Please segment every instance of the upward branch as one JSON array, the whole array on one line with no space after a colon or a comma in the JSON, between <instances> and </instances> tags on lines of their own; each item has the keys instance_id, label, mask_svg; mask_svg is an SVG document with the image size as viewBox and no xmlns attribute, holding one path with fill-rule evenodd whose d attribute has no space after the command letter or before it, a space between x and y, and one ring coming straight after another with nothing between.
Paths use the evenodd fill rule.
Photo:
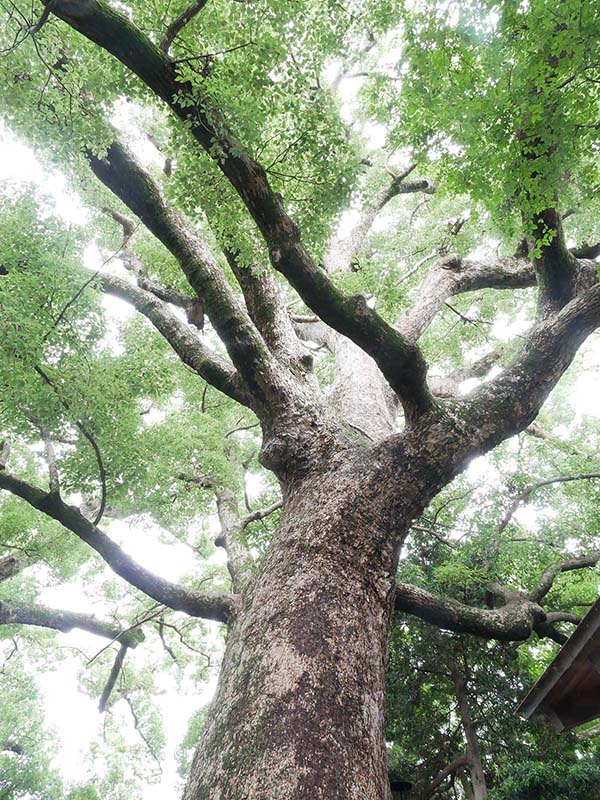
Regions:
<instances>
[{"instance_id":1,"label":"upward branch","mask_svg":"<svg viewBox=\"0 0 600 800\"><path fill-rule=\"evenodd\" d=\"M311 309L333 328L350 338L376 361L389 383L399 396L409 419L432 408L433 399L426 386L426 364L418 348L402 336L359 297L347 297L333 285L323 270L315 264L301 244L299 231L286 212L281 198L272 190L265 171L237 140L217 109L209 99L198 95L197 88L179 80L176 65L128 19L100 0L88 0L76 3L59 0L53 8L54 14L113 55L132 71L188 125L192 135L213 159L238 193L265 239L273 267L282 273Z\"/></svg>"},{"instance_id":2,"label":"upward branch","mask_svg":"<svg viewBox=\"0 0 600 800\"><path fill-rule=\"evenodd\" d=\"M325 266L328 271L348 270L370 231L378 215L393 198L401 194L425 193L432 194L436 191L435 185L426 179L418 179L409 181L405 180L415 169L417 165L411 165L408 169L394 178L375 195L362 211L360 218L350 235L342 239L337 238L332 241L325 257Z\"/></svg>"},{"instance_id":3,"label":"upward branch","mask_svg":"<svg viewBox=\"0 0 600 800\"><path fill-rule=\"evenodd\" d=\"M269 351L234 293L217 261L201 239L190 229L185 220L166 203L157 185L120 143L114 142L102 160L89 152L88 159L95 174L120 200L132 210L176 258L191 287L204 304L210 320L246 384L261 405L268 403L267 396L270 391L274 391L278 380Z\"/></svg>"},{"instance_id":4,"label":"upward branch","mask_svg":"<svg viewBox=\"0 0 600 800\"><path fill-rule=\"evenodd\" d=\"M486 451L508 437L526 428L535 418L548 395L569 366L583 342L600 324L600 284L596 284L571 301L553 316L538 319L534 324L520 352L509 366L495 379L484 384L460 404L459 409L473 434L469 446L471 453Z\"/></svg>"},{"instance_id":5,"label":"upward branch","mask_svg":"<svg viewBox=\"0 0 600 800\"><path fill-rule=\"evenodd\" d=\"M131 303L137 311L144 315L169 343L182 361L213 386L244 405L249 405L250 401L243 388L239 375L234 368L206 346L195 332L172 312L169 307L152 293L146 291L123 279L110 275L103 275L100 281L104 291Z\"/></svg>"}]
</instances>

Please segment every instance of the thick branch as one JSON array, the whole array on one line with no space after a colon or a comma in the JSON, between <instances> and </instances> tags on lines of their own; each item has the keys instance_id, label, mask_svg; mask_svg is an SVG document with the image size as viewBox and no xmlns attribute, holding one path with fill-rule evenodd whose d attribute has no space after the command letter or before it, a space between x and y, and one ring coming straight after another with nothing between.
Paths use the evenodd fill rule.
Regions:
<instances>
[{"instance_id":1,"label":"thick branch","mask_svg":"<svg viewBox=\"0 0 600 800\"><path fill-rule=\"evenodd\" d=\"M459 712L467 746L468 768L470 773L474 800L484 800L487 796L486 778L483 767L481 751L477 734L477 729L472 717L467 690L467 676L462 673L454 662L452 666L452 676L458 703Z\"/></svg>"},{"instance_id":2,"label":"thick branch","mask_svg":"<svg viewBox=\"0 0 600 800\"><path fill-rule=\"evenodd\" d=\"M419 587L408 584L398 584L396 588L395 601L395 610L413 615L442 629L505 641L524 641L529 637L537 624L544 621L546 615L543 609L536 603L529 601L525 597L509 602L497 609L481 609L465 605L453 599L436 596Z\"/></svg>"},{"instance_id":3,"label":"thick branch","mask_svg":"<svg viewBox=\"0 0 600 800\"><path fill-rule=\"evenodd\" d=\"M0 583L20 573L24 565L22 559L15 555L12 554L0 557Z\"/></svg>"},{"instance_id":4,"label":"thick branch","mask_svg":"<svg viewBox=\"0 0 600 800\"><path fill-rule=\"evenodd\" d=\"M582 343L600 324L600 286L596 284L569 303L554 316L538 320L533 326L521 351L509 366L498 377L482 385L459 405L457 409L467 423L471 434L469 445L470 454L485 452L507 437L523 430L534 420L547 396L569 366Z\"/></svg>"},{"instance_id":5,"label":"thick branch","mask_svg":"<svg viewBox=\"0 0 600 800\"><path fill-rule=\"evenodd\" d=\"M501 356L501 350L494 350L474 362L466 364L443 377L432 376L429 381L430 386L435 395L442 397L454 397L459 396L460 384L466 380L485 376L493 366L497 363Z\"/></svg>"},{"instance_id":6,"label":"thick branch","mask_svg":"<svg viewBox=\"0 0 600 800\"><path fill-rule=\"evenodd\" d=\"M466 766L469 762L468 756L465 753L456 757L441 770L431 782L417 793L418 800L427 800L434 795L436 791L445 780L450 776L456 773L461 767Z\"/></svg>"},{"instance_id":7,"label":"thick branch","mask_svg":"<svg viewBox=\"0 0 600 800\"><path fill-rule=\"evenodd\" d=\"M348 297L342 294L308 255L301 244L298 229L285 211L281 198L270 186L266 172L241 146L209 99L198 95L198 90L178 80L176 65L124 16L98 0L75 3L60 0L52 10L55 14L92 41L107 50L131 70L189 126L191 134L215 161L236 190L268 244L272 266L283 274L312 310L332 327L347 336L374 358L388 381L401 398L408 418L430 409L434 403L425 383L426 365L420 351L370 309L361 297ZM145 202L148 196L147 181L143 204L135 202L135 193L141 186L137 178L133 194L115 163L95 160L107 183L117 184L117 192L143 220L154 233L164 226L164 213L157 220L153 207L158 204L153 199L149 220ZM262 359L254 340L250 347L247 332L240 327L237 310L227 314L227 322L235 321L235 336L243 333L244 359L251 367L244 376L247 380ZM230 350L231 358L241 372L244 368L241 351L234 347L229 326L219 326L216 314L213 324ZM209 296L203 279L203 290L208 311L216 298ZM171 228L168 232L169 241L175 232ZM170 243L179 245L177 238Z\"/></svg>"},{"instance_id":8,"label":"thick branch","mask_svg":"<svg viewBox=\"0 0 600 800\"><path fill-rule=\"evenodd\" d=\"M575 625L579 625L582 621L582 617L568 612L548 612L546 615L546 619L547 623L552 624L563 622Z\"/></svg>"},{"instance_id":9,"label":"thick branch","mask_svg":"<svg viewBox=\"0 0 600 800\"><path fill-rule=\"evenodd\" d=\"M272 273L253 266L244 267L240 265L235 255L227 249L224 254L242 290L249 315L272 353L279 360L286 365L298 367L305 372L309 370L312 361L306 354L302 347L286 308L285 298Z\"/></svg>"},{"instance_id":10,"label":"thick branch","mask_svg":"<svg viewBox=\"0 0 600 800\"><path fill-rule=\"evenodd\" d=\"M110 147L105 158L100 159L88 152L88 160L96 176L129 207L176 258L198 298L202 300L212 324L245 382L259 401L264 404L267 400L266 396L278 382L273 369L273 363L267 348L233 291L219 265L204 243L191 229L183 218L166 203L157 185L123 146L115 142Z\"/></svg>"},{"instance_id":11,"label":"thick branch","mask_svg":"<svg viewBox=\"0 0 600 800\"><path fill-rule=\"evenodd\" d=\"M55 494L44 492L38 488L4 472L0 472L0 487L21 498L38 510L61 523L64 527L70 530L99 554L113 571L129 583L158 602L168 607L194 616L226 622L234 608L234 599L231 595L204 593L190 590L161 578L143 567L136 562L105 534L83 516L77 508L67 505Z\"/></svg>"},{"instance_id":12,"label":"thick branch","mask_svg":"<svg viewBox=\"0 0 600 800\"><path fill-rule=\"evenodd\" d=\"M600 242L592 245L586 244L578 248L572 248L570 251L575 258L580 259L588 259L592 260L597 258L600 254Z\"/></svg>"},{"instance_id":13,"label":"thick branch","mask_svg":"<svg viewBox=\"0 0 600 800\"><path fill-rule=\"evenodd\" d=\"M451 255L437 261L431 265L427 276L419 288L414 305L400 317L396 324L401 333L412 341L416 341L431 323L450 297L484 289L516 289L534 286L536 282L535 271L529 259L517 258L504 259L493 265L463 259L455 255Z\"/></svg>"},{"instance_id":14,"label":"thick branch","mask_svg":"<svg viewBox=\"0 0 600 800\"><path fill-rule=\"evenodd\" d=\"M11 450L11 441L10 437L6 437L2 442L0 446L0 471L5 469L7 465Z\"/></svg>"},{"instance_id":15,"label":"thick branch","mask_svg":"<svg viewBox=\"0 0 600 800\"><path fill-rule=\"evenodd\" d=\"M98 708L100 713L104 713L111 695L122 669L124 661L128 648L127 644L123 643L122 644L116 656L110 674L99 701Z\"/></svg>"},{"instance_id":16,"label":"thick branch","mask_svg":"<svg viewBox=\"0 0 600 800\"><path fill-rule=\"evenodd\" d=\"M539 287L538 300L538 314L541 319L555 313L567 304L575 296L577 277L577 259L568 249L565 240L560 216L555 209L546 209L535 219L534 237L538 242L543 242L540 255L533 261Z\"/></svg>"},{"instance_id":17,"label":"thick branch","mask_svg":"<svg viewBox=\"0 0 600 800\"><path fill-rule=\"evenodd\" d=\"M110 275L104 275L99 279L104 292L112 294L130 303L142 314L146 317L168 342L183 362L210 384L225 394L246 406L250 405L250 401L241 384L239 376L233 367L208 348L191 328L183 322L155 295L142 289L123 279Z\"/></svg>"},{"instance_id":18,"label":"thick branch","mask_svg":"<svg viewBox=\"0 0 600 800\"><path fill-rule=\"evenodd\" d=\"M249 551L242 540L243 520L240 516L236 496L230 489L223 487L216 487L215 494L221 531L214 544L224 548L227 554L227 565L232 581L234 591L239 592L248 576L254 563Z\"/></svg>"},{"instance_id":19,"label":"thick branch","mask_svg":"<svg viewBox=\"0 0 600 800\"><path fill-rule=\"evenodd\" d=\"M146 268L133 250L132 240L136 230L136 225L130 218L111 208L104 208L105 212L121 225L123 232L123 241L119 254L121 260L126 268L135 275L138 286L167 303L183 309L186 313L189 323L200 329L203 329L203 303L198 297L187 295L175 289L158 284L149 278Z\"/></svg>"},{"instance_id":20,"label":"thick branch","mask_svg":"<svg viewBox=\"0 0 600 800\"><path fill-rule=\"evenodd\" d=\"M9 600L1 600L0 605L0 624L13 624L37 626L48 628L63 632L69 632L76 628L119 642L128 647L136 647L144 638L140 630L133 630L124 631L113 624L99 620L95 616L50 608L44 606L24 603L19 603Z\"/></svg>"}]
</instances>

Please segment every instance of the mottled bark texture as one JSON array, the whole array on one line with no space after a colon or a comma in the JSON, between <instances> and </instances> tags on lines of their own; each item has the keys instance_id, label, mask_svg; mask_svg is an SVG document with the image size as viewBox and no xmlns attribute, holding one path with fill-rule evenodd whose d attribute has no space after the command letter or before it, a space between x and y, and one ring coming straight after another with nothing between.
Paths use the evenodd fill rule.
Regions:
<instances>
[{"instance_id":1,"label":"mottled bark texture","mask_svg":"<svg viewBox=\"0 0 600 800\"><path fill-rule=\"evenodd\" d=\"M188 781L184 800L207 800L211 798L266 798L377 800L390 797L384 736L384 686L388 632L395 598L394 578L399 549L413 520L432 497L465 463L466 439L449 418L439 418L370 447L342 449L284 487L284 515L273 542L244 595L240 609L231 623L219 686ZM430 458L441 449L446 458Z\"/></svg>"},{"instance_id":2,"label":"mottled bark texture","mask_svg":"<svg viewBox=\"0 0 600 800\"><path fill-rule=\"evenodd\" d=\"M231 625L219 688L191 772L184 797L188 800L211 798L340 798L373 800L390 797L384 736L384 691L387 638L392 607L396 551L403 532L389 506L399 504L398 498L382 497L383 461L378 465L373 455L341 452L323 471L311 476L288 493L285 512L275 540L248 590L240 613ZM416 496L404 502L415 509Z\"/></svg>"}]
</instances>

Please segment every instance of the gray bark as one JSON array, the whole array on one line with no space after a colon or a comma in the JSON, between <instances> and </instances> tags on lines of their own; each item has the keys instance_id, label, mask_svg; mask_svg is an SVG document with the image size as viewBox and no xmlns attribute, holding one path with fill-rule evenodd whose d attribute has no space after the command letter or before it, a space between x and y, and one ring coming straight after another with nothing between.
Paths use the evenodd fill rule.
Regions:
<instances>
[{"instance_id":1,"label":"gray bark","mask_svg":"<svg viewBox=\"0 0 600 800\"><path fill-rule=\"evenodd\" d=\"M471 780L472 794L473 800L485 800L488 794L487 786L480 747L476 729L472 718L467 689L467 681L464 675L455 664L453 668L452 673L461 721L467 746L468 768Z\"/></svg>"}]
</instances>

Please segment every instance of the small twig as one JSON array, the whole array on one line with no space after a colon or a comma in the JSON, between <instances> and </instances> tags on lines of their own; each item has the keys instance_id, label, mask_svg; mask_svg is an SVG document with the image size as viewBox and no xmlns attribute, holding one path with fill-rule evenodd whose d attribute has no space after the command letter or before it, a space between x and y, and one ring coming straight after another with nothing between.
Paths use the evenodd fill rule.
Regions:
<instances>
[{"instance_id":1,"label":"small twig","mask_svg":"<svg viewBox=\"0 0 600 800\"><path fill-rule=\"evenodd\" d=\"M180 640L181 644L191 651L200 655L204 657L207 661L207 666L211 666L211 659L210 655L194 647L187 642L184 637L182 631L179 630L175 625L162 621L162 625L175 631L178 636ZM194 622L190 619L190 623Z\"/></svg>"},{"instance_id":2,"label":"small twig","mask_svg":"<svg viewBox=\"0 0 600 800\"><path fill-rule=\"evenodd\" d=\"M255 45L255 42L251 41L218 51L200 54L188 57L172 60L172 64L190 63L199 60L206 60L219 55L222 55L233 52L240 49Z\"/></svg>"},{"instance_id":3,"label":"small twig","mask_svg":"<svg viewBox=\"0 0 600 800\"><path fill-rule=\"evenodd\" d=\"M157 764L160 772L162 775L162 768L161 763L139 725L139 719L132 702L127 694L122 694L123 698L128 705L133 719L135 729L140 737L142 739L148 750Z\"/></svg>"},{"instance_id":4,"label":"small twig","mask_svg":"<svg viewBox=\"0 0 600 800\"><path fill-rule=\"evenodd\" d=\"M425 533L434 537L437 541L451 549L457 550L458 546L449 542L443 537L432 529L424 526L417 525L413 525L412 528L413 530Z\"/></svg>"},{"instance_id":5,"label":"small twig","mask_svg":"<svg viewBox=\"0 0 600 800\"><path fill-rule=\"evenodd\" d=\"M279 500L267 507L253 512L244 517L242 521L242 527L244 528L252 522L262 520L276 511L283 508L283 501Z\"/></svg>"},{"instance_id":6,"label":"small twig","mask_svg":"<svg viewBox=\"0 0 600 800\"><path fill-rule=\"evenodd\" d=\"M165 625L163 620L161 618L158 622L158 630L160 639L164 649L169 655L175 663L177 663L177 659L173 651L169 646L166 641L164 630Z\"/></svg>"},{"instance_id":7,"label":"small twig","mask_svg":"<svg viewBox=\"0 0 600 800\"><path fill-rule=\"evenodd\" d=\"M593 472L570 476L558 476L545 479L536 482L526 487L514 500L498 527L497 536L503 532L520 506L524 501L528 500L532 493L541 488L547 486L557 483L561 483L600 478L600 472Z\"/></svg>"},{"instance_id":8,"label":"small twig","mask_svg":"<svg viewBox=\"0 0 600 800\"><path fill-rule=\"evenodd\" d=\"M258 422L247 426L238 427L231 430L227 432L224 436L224 438L227 438L238 432L247 431L257 427L261 424Z\"/></svg>"}]
</instances>

